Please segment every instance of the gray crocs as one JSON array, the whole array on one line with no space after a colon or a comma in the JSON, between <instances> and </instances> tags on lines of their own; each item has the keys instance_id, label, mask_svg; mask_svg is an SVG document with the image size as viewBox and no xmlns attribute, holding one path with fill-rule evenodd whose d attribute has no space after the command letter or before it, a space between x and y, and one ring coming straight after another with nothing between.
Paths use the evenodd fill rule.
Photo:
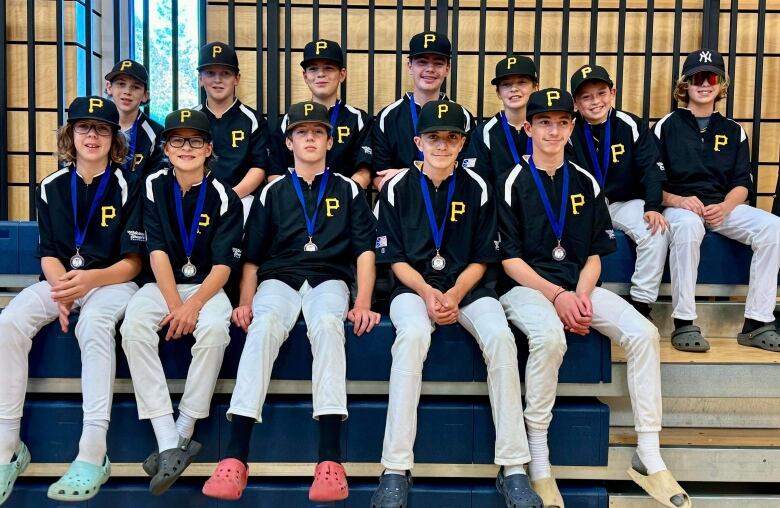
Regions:
<instances>
[{"instance_id":1,"label":"gray crocs","mask_svg":"<svg viewBox=\"0 0 780 508\"><path fill-rule=\"evenodd\" d=\"M688 325L677 328L673 332L671 338L672 345L678 350L688 352L707 352L710 348L710 343L702 336L700 327L693 325Z\"/></svg>"},{"instance_id":2,"label":"gray crocs","mask_svg":"<svg viewBox=\"0 0 780 508\"><path fill-rule=\"evenodd\" d=\"M504 477L504 468L501 467L496 479L496 487L498 491L504 498L507 508L544 508L543 501L531 487L528 476L524 474L516 474Z\"/></svg>"},{"instance_id":3,"label":"gray crocs","mask_svg":"<svg viewBox=\"0 0 780 508\"><path fill-rule=\"evenodd\" d=\"M156 474L152 477L149 488L150 492L154 495L160 495L167 491L176 481L190 464L201 449L202 445L196 441L189 439L181 439L177 448L161 451L158 456L158 466Z\"/></svg>"},{"instance_id":4,"label":"gray crocs","mask_svg":"<svg viewBox=\"0 0 780 508\"><path fill-rule=\"evenodd\" d=\"M152 477L157 473L159 456L159 452L156 450L146 458L142 464L142 467L147 476Z\"/></svg>"},{"instance_id":5,"label":"gray crocs","mask_svg":"<svg viewBox=\"0 0 780 508\"><path fill-rule=\"evenodd\" d=\"M384 474L380 476L380 483L371 500L371 508L405 508L408 506L407 502L408 494L412 484L412 477L408 470L404 476L393 474Z\"/></svg>"},{"instance_id":6,"label":"gray crocs","mask_svg":"<svg viewBox=\"0 0 780 508\"><path fill-rule=\"evenodd\" d=\"M775 324L771 323L761 327L749 333L738 333L737 338L738 344L745 346L760 348L772 352L780 352L780 335L777 330Z\"/></svg>"}]
</instances>

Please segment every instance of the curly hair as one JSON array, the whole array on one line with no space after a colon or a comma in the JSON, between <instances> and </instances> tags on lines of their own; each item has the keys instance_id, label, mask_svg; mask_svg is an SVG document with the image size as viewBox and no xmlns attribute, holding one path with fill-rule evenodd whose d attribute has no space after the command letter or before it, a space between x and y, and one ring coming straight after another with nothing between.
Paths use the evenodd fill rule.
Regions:
<instances>
[{"instance_id":1,"label":"curly hair","mask_svg":"<svg viewBox=\"0 0 780 508\"><path fill-rule=\"evenodd\" d=\"M675 86L673 94L675 99L679 102L686 104L689 103L688 88L691 83L690 80L690 76L680 76ZM727 75L720 78L719 83L720 87L720 92L716 98L715 103L727 97L728 93L728 89L730 86L730 79Z\"/></svg>"},{"instance_id":2,"label":"curly hair","mask_svg":"<svg viewBox=\"0 0 780 508\"><path fill-rule=\"evenodd\" d=\"M76 160L76 151L73 134L73 124L67 123L57 130L57 152L53 155L66 164L73 164ZM126 136L117 129L115 129L112 135L112 141L109 156L110 161L117 164L122 164L127 161L128 153L128 145Z\"/></svg>"}]
</instances>

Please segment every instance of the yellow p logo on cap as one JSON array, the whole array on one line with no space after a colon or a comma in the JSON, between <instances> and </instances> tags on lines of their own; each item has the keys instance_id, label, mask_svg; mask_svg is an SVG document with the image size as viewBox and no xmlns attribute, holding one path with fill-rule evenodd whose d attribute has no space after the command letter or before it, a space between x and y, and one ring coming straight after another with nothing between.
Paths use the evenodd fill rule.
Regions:
<instances>
[{"instance_id":1,"label":"yellow p logo on cap","mask_svg":"<svg viewBox=\"0 0 780 508\"><path fill-rule=\"evenodd\" d=\"M95 108L99 108L98 109L102 108L104 104L102 99L96 98L90 98L89 101L89 110L88 108L89 113L93 113Z\"/></svg>"},{"instance_id":2,"label":"yellow p logo on cap","mask_svg":"<svg viewBox=\"0 0 780 508\"><path fill-rule=\"evenodd\" d=\"M429 43L435 42L436 38L435 34L433 34L427 33L429 34L424 34L424 48L428 48L428 43L431 42Z\"/></svg>"},{"instance_id":3,"label":"yellow p logo on cap","mask_svg":"<svg viewBox=\"0 0 780 508\"><path fill-rule=\"evenodd\" d=\"M448 112L449 108L447 104L439 104L437 108L437 114L439 119L441 119L443 114Z\"/></svg>"},{"instance_id":4,"label":"yellow p logo on cap","mask_svg":"<svg viewBox=\"0 0 780 508\"><path fill-rule=\"evenodd\" d=\"M304 105L304 116L308 116L309 113L313 111L314 107L315 106L311 103L307 103L305 104Z\"/></svg>"},{"instance_id":5,"label":"yellow p logo on cap","mask_svg":"<svg viewBox=\"0 0 780 508\"><path fill-rule=\"evenodd\" d=\"M132 67L132 61L128 60L126 60L122 62L120 66L120 71L127 69Z\"/></svg>"},{"instance_id":6,"label":"yellow p logo on cap","mask_svg":"<svg viewBox=\"0 0 780 508\"><path fill-rule=\"evenodd\" d=\"M555 100L559 100L560 98L560 94L557 90L551 90L546 92L547 98L547 103L548 107L552 107L553 105L553 101Z\"/></svg>"},{"instance_id":7,"label":"yellow p logo on cap","mask_svg":"<svg viewBox=\"0 0 780 508\"><path fill-rule=\"evenodd\" d=\"M507 60L507 65L506 67L508 71L512 66L513 65L517 63L517 59L514 57L509 57Z\"/></svg>"},{"instance_id":8,"label":"yellow p logo on cap","mask_svg":"<svg viewBox=\"0 0 780 508\"><path fill-rule=\"evenodd\" d=\"M222 53L222 47L218 45L214 45L212 49L212 58L216 58L217 55Z\"/></svg>"},{"instance_id":9,"label":"yellow p logo on cap","mask_svg":"<svg viewBox=\"0 0 780 508\"><path fill-rule=\"evenodd\" d=\"M184 123L186 119L190 118L191 116L191 111L189 110L182 110L180 113L180 123Z\"/></svg>"},{"instance_id":10,"label":"yellow p logo on cap","mask_svg":"<svg viewBox=\"0 0 780 508\"><path fill-rule=\"evenodd\" d=\"M320 54L320 50L323 50L327 48L327 42L323 41L317 41L315 44L315 54L319 55Z\"/></svg>"},{"instance_id":11,"label":"yellow p logo on cap","mask_svg":"<svg viewBox=\"0 0 780 508\"><path fill-rule=\"evenodd\" d=\"M582 68L581 72L583 80L584 79L586 79L588 75L592 72L592 68L589 66L585 66L587 67Z\"/></svg>"}]
</instances>

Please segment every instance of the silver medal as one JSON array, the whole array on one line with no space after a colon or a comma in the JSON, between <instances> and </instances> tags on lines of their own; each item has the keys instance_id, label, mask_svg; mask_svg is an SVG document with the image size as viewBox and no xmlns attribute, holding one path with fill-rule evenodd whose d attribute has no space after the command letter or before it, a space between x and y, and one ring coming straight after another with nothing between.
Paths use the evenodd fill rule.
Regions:
<instances>
[{"instance_id":1,"label":"silver medal","mask_svg":"<svg viewBox=\"0 0 780 508\"><path fill-rule=\"evenodd\" d=\"M559 262L564 260L566 256L566 250L559 244L553 249L552 254L552 256L555 261L559 261Z\"/></svg>"},{"instance_id":2,"label":"silver medal","mask_svg":"<svg viewBox=\"0 0 780 508\"><path fill-rule=\"evenodd\" d=\"M304 248L303 248L305 252L316 252L318 249L317 245L310 239L304 246Z\"/></svg>"},{"instance_id":3,"label":"silver medal","mask_svg":"<svg viewBox=\"0 0 780 508\"><path fill-rule=\"evenodd\" d=\"M75 269L79 269L83 267L85 264L85 259L77 252L76 254L71 257L69 261L71 268Z\"/></svg>"},{"instance_id":4,"label":"silver medal","mask_svg":"<svg viewBox=\"0 0 780 508\"><path fill-rule=\"evenodd\" d=\"M195 276L197 272L197 269L195 265L188 261L187 263L182 266L181 271L182 275L187 278L191 278Z\"/></svg>"},{"instance_id":5,"label":"silver medal","mask_svg":"<svg viewBox=\"0 0 780 508\"><path fill-rule=\"evenodd\" d=\"M444 269L446 265L446 263L445 258L440 255L437 253L432 259L431 264L434 270L440 271Z\"/></svg>"}]
</instances>

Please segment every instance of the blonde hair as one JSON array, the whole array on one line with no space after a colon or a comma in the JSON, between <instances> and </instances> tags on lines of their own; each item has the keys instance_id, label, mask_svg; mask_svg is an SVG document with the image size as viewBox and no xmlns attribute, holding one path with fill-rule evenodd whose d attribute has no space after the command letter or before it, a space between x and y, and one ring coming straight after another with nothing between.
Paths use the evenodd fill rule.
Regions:
<instances>
[{"instance_id":1,"label":"blonde hair","mask_svg":"<svg viewBox=\"0 0 780 508\"><path fill-rule=\"evenodd\" d=\"M679 102L686 104L689 102L688 89L690 85L690 76L683 76L681 75L675 86L673 94L675 99ZM720 77L719 83L720 91L718 95L715 99L715 105L721 100L727 97L730 84L730 79L728 75L725 75Z\"/></svg>"},{"instance_id":2,"label":"blonde hair","mask_svg":"<svg viewBox=\"0 0 780 508\"><path fill-rule=\"evenodd\" d=\"M67 164L75 163L77 155L74 140L72 123L68 122L57 130L57 151L54 155L58 160ZM117 164L121 164L127 161L128 153L128 144L125 135L116 128L112 135L112 141L109 156L110 161Z\"/></svg>"}]
</instances>

